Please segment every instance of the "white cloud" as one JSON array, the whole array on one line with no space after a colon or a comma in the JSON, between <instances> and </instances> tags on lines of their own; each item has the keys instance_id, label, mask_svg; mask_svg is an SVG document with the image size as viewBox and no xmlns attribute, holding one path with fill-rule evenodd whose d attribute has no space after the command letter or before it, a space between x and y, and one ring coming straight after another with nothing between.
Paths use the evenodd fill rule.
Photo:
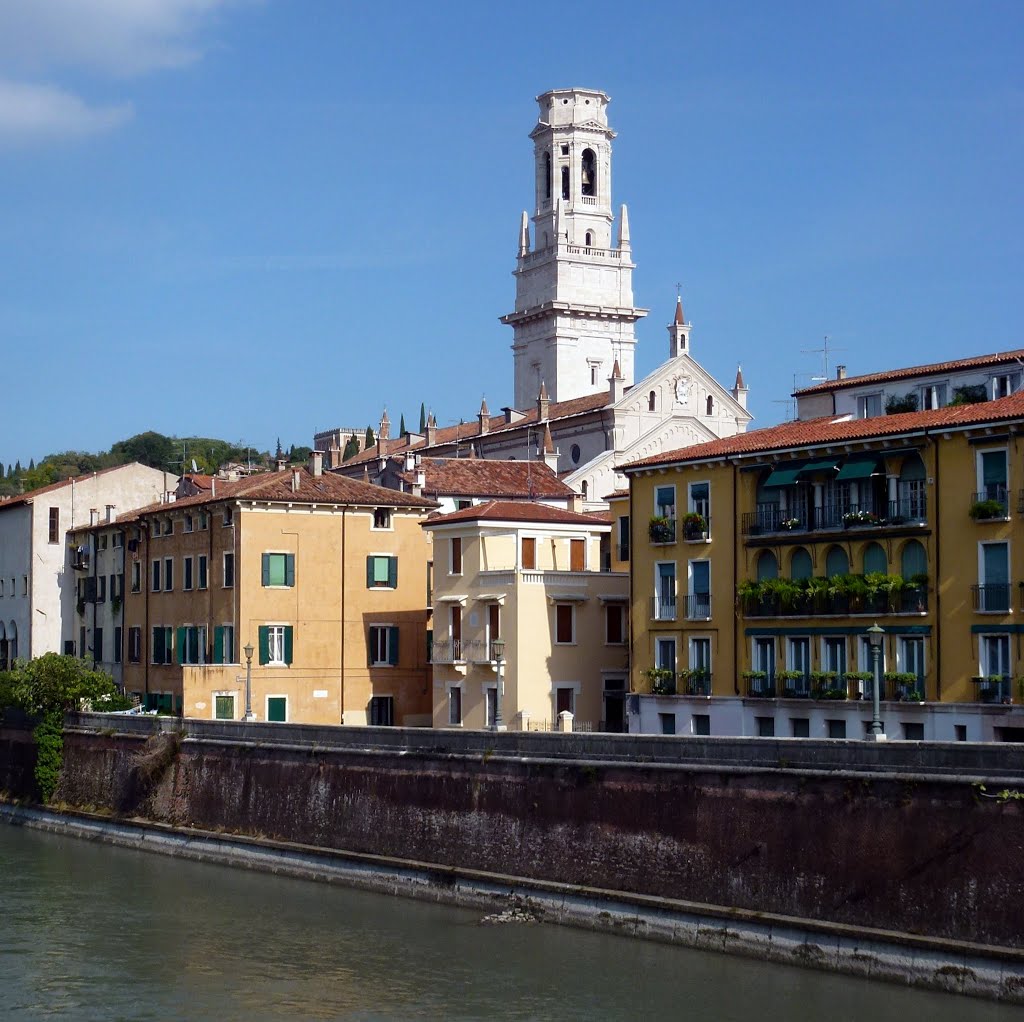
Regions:
<instances>
[{"instance_id":1,"label":"white cloud","mask_svg":"<svg viewBox=\"0 0 1024 1022\"><path fill-rule=\"evenodd\" d=\"M0 62L30 72L48 71L56 67L76 67L118 76L132 75L189 64L201 55L200 33L218 12L241 0L0 0Z\"/></svg>"},{"instance_id":2,"label":"white cloud","mask_svg":"<svg viewBox=\"0 0 1024 1022\"><path fill-rule=\"evenodd\" d=\"M130 104L99 107L91 107L78 97L53 85L23 83L0 80L0 142L29 143L58 139L79 138L114 128L130 118L133 112Z\"/></svg>"}]
</instances>

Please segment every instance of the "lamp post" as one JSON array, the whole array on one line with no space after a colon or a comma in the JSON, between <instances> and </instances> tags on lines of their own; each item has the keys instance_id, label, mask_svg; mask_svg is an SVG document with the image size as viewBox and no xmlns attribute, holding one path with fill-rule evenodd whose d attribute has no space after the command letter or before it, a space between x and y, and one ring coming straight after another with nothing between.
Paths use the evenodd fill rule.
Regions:
<instances>
[{"instance_id":1,"label":"lamp post","mask_svg":"<svg viewBox=\"0 0 1024 1022\"><path fill-rule=\"evenodd\" d=\"M250 641L243 649L246 659L246 690L245 688L246 700L245 713L243 717L243 722L251 722L255 721L255 716L252 711L251 696L251 665L254 648Z\"/></svg>"},{"instance_id":2,"label":"lamp post","mask_svg":"<svg viewBox=\"0 0 1024 1022\"><path fill-rule=\"evenodd\" d=\"M506 729L503 721L502 712L503 678L503 668L505 641L499 637L492 641L492 649L496 663L497 681L495 709L495 715L492 729L496 731L502 731Z\"/></svg>"},{"instance_id":3,"label":"lamp post","mask_svg":"<svg viewBox=\"0 0 1024 1022\"><path fill-rule=\"evenodd\" d=\"M866 631L871 649L873 681L873 700L871 730L867 737L869 741L886 741L886 736L883 730L880 714L881 664L882 643L884 638L884 629L878 626L876 622Z\"/></svg>"}]
</instances>

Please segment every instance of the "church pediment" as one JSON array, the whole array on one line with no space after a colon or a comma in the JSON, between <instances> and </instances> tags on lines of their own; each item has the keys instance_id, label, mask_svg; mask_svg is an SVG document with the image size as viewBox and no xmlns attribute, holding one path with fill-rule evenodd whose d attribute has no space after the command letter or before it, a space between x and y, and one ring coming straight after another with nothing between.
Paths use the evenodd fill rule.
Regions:
<instances>
[{"instance_id":1,"label":"church pediment","mask_svg":"<svg viewBox=\"0 0 1024 1022\"><path fill-rule=\"evenodd\" d=\"M668 415L699 417L706 414L706 405L698 407L710 395L720 410L716 414L716 418L721 414L733 416L742 424L752 420L753 416L737 402L730 392L690 356L686 355L666 361L641 381L637 382L614 406L615 411L653 413ZM655 407L650 409L650 396L655 394Z\"/></svg>"}]
</instances>

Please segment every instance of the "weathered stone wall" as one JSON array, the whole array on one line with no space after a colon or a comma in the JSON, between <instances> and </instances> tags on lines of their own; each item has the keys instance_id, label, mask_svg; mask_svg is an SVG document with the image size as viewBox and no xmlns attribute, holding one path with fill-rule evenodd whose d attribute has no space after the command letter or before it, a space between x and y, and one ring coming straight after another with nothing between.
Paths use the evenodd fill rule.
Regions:
<instances>
[{"instance_id":1,"label":"weathered stone wall","mask_svg":"<svg viewBox=\"0 0 1024 1022\"><path fill-rule=\"evenodd\" d=\"M187 737L162 771L145 780L132 763L145 745L146 735L74 728L67 733L64 778L56 798L72 806L104 808L180 826L218 830L553 881L1018 948L1024 943L1024 816L1020 802L980 799L970 780L949 774L835 771L709 763L687 761L680 744L673 762L587 761L505 755L502 747L476 755L444 751L444 735L416 738L416 751L374 747L372 740L334 746Z\"/></svg>"},{"instance_id":2,"label":"weathered stone wall","mask_svg":"<svg viewBox=\"0 0 1024 1022\"><path fill-rule=\"evenodd\" d=\"M24 728L0 726L0 792L4 792L14 798L37 798L38 794L34 777L36 758L36 748L30 731Z\"/></svg>"}]
</instances>

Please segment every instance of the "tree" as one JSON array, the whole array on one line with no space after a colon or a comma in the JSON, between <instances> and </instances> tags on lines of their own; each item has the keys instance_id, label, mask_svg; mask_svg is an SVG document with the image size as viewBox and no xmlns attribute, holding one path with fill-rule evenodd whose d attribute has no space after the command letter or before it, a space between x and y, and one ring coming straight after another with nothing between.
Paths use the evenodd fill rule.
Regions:
<instances>
[{"instance_id":1,"label":"tree","mask_svg":"<svg viewBox=\"0 0 1024 1022\"><path fill-rule=\"evenodd\" d=\"M425 403L421 402L419 429L419 434L424 434L426 429L426 414Z\"/></svg>"},{"instance_id":2,"label":"tree","mask_svg":"<svg viewBox=\"0 0 1024 1022\"><path fill-rule=\"evenodd\" d=\"M365 437L365 442L364 449L372 447L376 442L372 428L367 426Z\"/></svg>"},{"instance_id":3,"label":"tree","mask_svg":"<svg viewBox=\"0 0 1024 1022\"><path fill-rule=\"evenodd\" d=\"M352 434L347 442L343 451L342 460L346 461L360 452L359 442L355 434Z\"/></svg>"},{"instance_id":4,"label":"tree","mask_svg":"<svg viewBox=\"0 0 1024 1022\"><path fill-rule=\"evenodd\" d=\"M34 470L36 466L35 465L34 459L30 459L29 470L30 472Z\"/></svg>"},{"instance_id":5,"label":"tree","mask_svg":"<svg viewBox=\"0 0 1024 1022\"><path fill-rule=\"evenodd\" d=\"M135 462L158 469L167 469L177 454L177 445L171 438L153 431L148 431L115 443L111 446L111 454L117 457L120 464Z\"/></svg>"},{"instance_id":6,"label":"tree","mask_svg":"<svg viewBox=\"0 0 1024 1022\"><path fill-rule=\"evenodd\" d=\"M275 460L281 460L283 457L283 452L280 437L278 437L277 442L275 454Z\"/></svg>"},{"instance_id":7,"label":"tree","mask_svg":"<svg viewBox=\"0 0 1024 1022\"><path fill-rule=\"evenodd\" d=\"M14 470L16 474L20 476L23 470L21 465L20 460L17 460L15 464L15 468Z\"/></svg>"},{"instance_id":8,"label":"tree","mask_svg":"<svg viewBox=\"0 0 1024 1022\"><path fill-rule=\"evenodd\" d=\"M407 432L403 413L400 417L399 437L404 437Z\"/></svg>"}]
</instances>

